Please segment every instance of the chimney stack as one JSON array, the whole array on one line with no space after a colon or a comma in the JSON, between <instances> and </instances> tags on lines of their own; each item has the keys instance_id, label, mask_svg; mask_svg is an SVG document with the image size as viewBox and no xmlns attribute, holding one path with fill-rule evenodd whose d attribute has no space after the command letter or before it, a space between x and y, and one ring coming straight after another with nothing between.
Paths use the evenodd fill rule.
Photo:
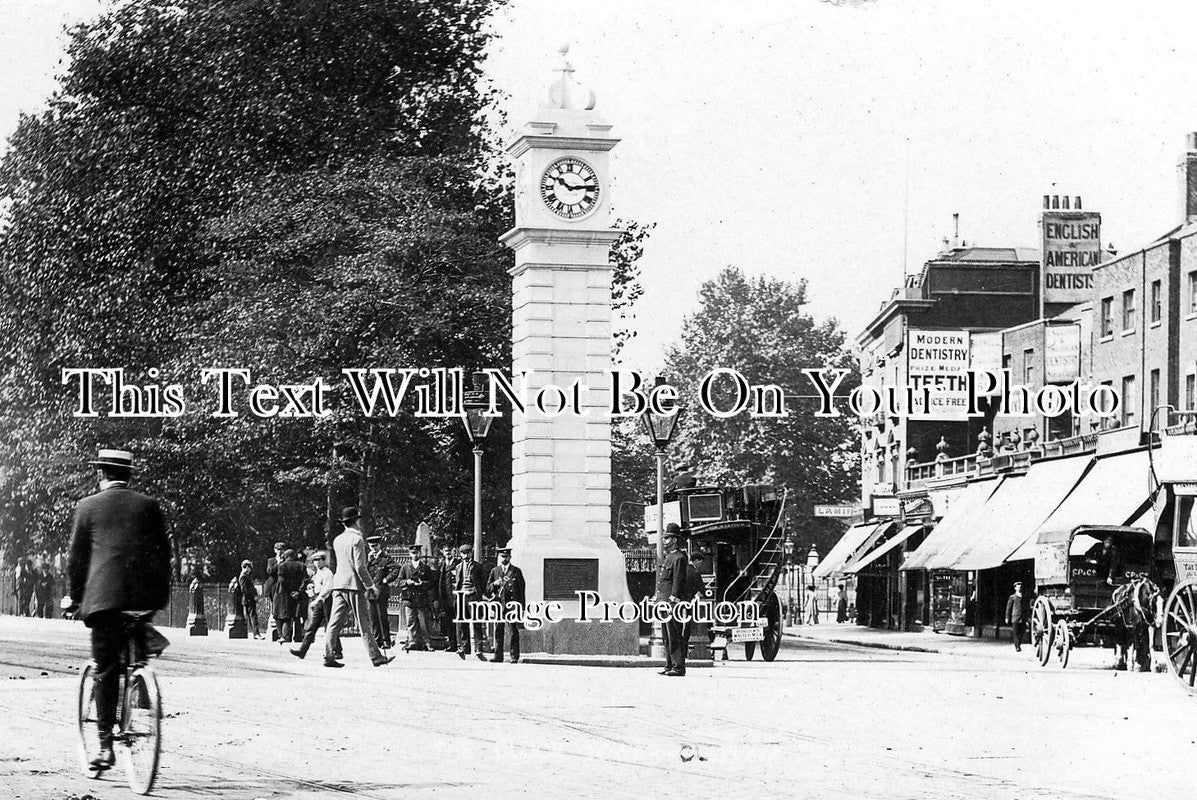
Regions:
<instances>
[{"instance_id":1,"label":"chimney stack","mask_svg":"<svg viewBox=\"0 0 1197 800\"><path fill-rule=\"evenodd\" d=\"M1186 224L1197 221L1197 133L1190 132L1186 137L1186 151L1181 165L1183 206L1184 220Z\"/></svg>"}]
</instances>

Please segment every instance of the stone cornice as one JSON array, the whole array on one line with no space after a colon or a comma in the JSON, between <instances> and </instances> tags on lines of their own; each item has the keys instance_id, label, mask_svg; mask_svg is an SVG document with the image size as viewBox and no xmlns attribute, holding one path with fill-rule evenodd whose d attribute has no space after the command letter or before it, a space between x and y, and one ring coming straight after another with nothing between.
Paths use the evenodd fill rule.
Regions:
<instances>
[{"instance_id":1,"label":"stone cornice","mask_svg":"<svg viewBox=\"0 0 1197 800\"><path fill-rule=\"evenodd\" d=\"M516 251L529 244L598 246L609 247L622 235L621 231L609 229L572 229L516 227L501 235L499 242Z\"/></svg>"},{"instance_id":2,"label":"stone cornice","mask_svg":"<svg viewBox=\"0 0 1197 800\"><path fill-rule=\"evenodd\" d=\"M507 152L514 157L518 157L531 149L548 149L573 150L603 152L611 150L621 139L615 138L595 138L524 134L507 147Z\"/></svg>"}]
</instances>

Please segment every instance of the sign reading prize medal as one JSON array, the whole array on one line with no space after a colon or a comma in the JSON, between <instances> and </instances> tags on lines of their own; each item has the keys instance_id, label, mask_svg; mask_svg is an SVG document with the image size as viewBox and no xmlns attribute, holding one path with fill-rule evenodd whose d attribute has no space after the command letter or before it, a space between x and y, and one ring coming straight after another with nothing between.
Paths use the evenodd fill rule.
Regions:
<instances>
[{"instance_id":1,"label":"sign reading prize medal","mask_svg":"<svg viewBox=\"0 0 1197 800\"><path fill-rule=\"evenodd\" d=\"M914 395L914 404L910 412L928 419L951 420L962 420L967 418L968 397L966 372L970 369L971 341L969 332L960 330L927 331L923 330L909 330L907 336L908 380ZM924 388L930 391L929 407L924 409L921 399Z\"/></svg>"}]
</instances>

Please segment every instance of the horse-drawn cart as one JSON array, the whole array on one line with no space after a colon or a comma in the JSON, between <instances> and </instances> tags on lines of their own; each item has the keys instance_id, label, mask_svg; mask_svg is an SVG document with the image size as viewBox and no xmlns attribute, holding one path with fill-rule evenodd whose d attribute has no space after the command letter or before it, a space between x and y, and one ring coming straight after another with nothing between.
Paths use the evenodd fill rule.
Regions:
<instances>
[{"instance_id":1,"label":"horse-drawn cart","mask_svg":"<svg viewBox=\"0 0 1197 800\"><path fill-rule=\"evenodd\" d=\"M1139 625L1149 625L1153 617L1154 598L1160 592L1149 578L1153 561L1154 534L1141 528L1109 526L1081 526L1071 529L1040 532L1035 562L1036 594L1031 615L1031 641L1041 665L1046 665L1054 653L1060 667L1066 667L1072 647L1106 638L1125 643L1127 632Z\"/></svg>"}]
</instances>

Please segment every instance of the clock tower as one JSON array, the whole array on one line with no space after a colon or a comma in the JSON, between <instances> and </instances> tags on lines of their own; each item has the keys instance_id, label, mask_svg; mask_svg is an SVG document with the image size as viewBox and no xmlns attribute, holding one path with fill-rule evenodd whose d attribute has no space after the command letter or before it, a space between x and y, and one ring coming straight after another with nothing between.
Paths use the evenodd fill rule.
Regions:
<instances>
[{"instance_id":1,"label":"clock tower","mask_svg":"<svg viewBox=\"0 0 1197 800\"><path fill-rule=\"evenodd\" d=\"M508 149L516 172L515 227L500 239L513 253L513 378L527 371L528 397L549 383L568 390L576 380L589 389L581 395L580 414L543 415L532 408L513 417L513 461L512 560L526 575L528 601L554 601L560 603L562 621L524 633L527 652L636 655L640 651L637 622L579 622L577 591L593 591L605 602L630 602L623 556L610 535L611 456L608 375L611 364L611 269L608 250L620 233L610 228L611 173L608 154L619 141L611 135L611 126L595 110L595 94L575 80L563 46L558 78L550 86L547 97Z\"/></svg>"}]
</instances>

